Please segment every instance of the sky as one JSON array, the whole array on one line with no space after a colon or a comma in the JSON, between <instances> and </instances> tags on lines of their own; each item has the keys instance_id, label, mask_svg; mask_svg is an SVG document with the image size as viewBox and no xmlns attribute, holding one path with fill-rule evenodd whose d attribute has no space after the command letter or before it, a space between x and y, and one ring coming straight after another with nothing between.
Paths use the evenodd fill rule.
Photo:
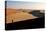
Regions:
<instances>
[{"instance_id":1,"label":"sky","mask_svg":"<svg viewBox=\"0 0 46 31\"><path fill-rule=\"evenodd\" d=\"M25 1L36 2L46 2L46 0L4 0L7 1Z\"/></svg>"},{"instance_id":2,"label":"sky","mask_svg":"<svg viewBox=\"0 0 46 31\"><path fill-rule=\"evenodd\" d=\"M31 2L19 1L7 1L7 8L19 9L44 9L44 4L43 3L35 2Z\"/></svg>"}]
</instances>

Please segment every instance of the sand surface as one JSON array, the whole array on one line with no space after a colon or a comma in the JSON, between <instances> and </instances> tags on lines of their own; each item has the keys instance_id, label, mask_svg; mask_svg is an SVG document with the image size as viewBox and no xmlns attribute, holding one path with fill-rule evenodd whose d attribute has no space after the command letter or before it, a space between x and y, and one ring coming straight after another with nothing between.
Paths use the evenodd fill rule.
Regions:
<instances>
[{"instance_id":1,"label":"sand surface","mask_svg":"<svg viewBox=\"0 0 46 31\"><path fill-rule=\"evenodd\" d=\"M13 19L13 22L17 22L25 20L32 19L39 18L37 17L36 17L31 14L30 14L23 12L18 12L17 14L15 9L7 9L6 18L6 23L12 23L12 21Z\"/></svg>"}]
</instances>

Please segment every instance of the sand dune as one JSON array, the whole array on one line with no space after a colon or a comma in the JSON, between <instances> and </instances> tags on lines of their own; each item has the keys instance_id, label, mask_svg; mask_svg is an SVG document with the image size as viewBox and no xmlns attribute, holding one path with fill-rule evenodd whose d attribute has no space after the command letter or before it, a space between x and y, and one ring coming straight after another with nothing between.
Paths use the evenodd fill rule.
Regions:
<instances>
[{"instance_id":1,"label":"sand dune","mask_svg":"<svg viewBox=\"0 0 46 31\"><path fill-rule=\"evenodd\" d=\"M31 14L30 14L23 12L18 12L17 14L15 9L7 9L7 13L5 14L7 14L6 19L6 23L12 23L12 19L14 23L15 22L18 22L24 20L31 19L38 18L36 17Z\"/></svg>"},{"instance_id":2,"label":"sand dune","mask_svg":"<svg viewBox=\"0 0 46 31\"><path fill-rule=\"evenodd\" d=\"M8 15L11 15L17 12L16 11L15 9L11 9L7 8L6 11L7 16Z\"/></svg>"}]
</instances>

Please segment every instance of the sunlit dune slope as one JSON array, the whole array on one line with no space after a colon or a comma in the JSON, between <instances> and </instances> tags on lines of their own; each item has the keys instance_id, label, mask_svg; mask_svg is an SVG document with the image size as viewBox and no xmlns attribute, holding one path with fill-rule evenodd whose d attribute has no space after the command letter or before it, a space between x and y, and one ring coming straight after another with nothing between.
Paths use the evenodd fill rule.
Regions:
<instances>
[{"instance_id":1,"label":"sunlit dune slope","mask_svg":"<svg viewBox=\"0 0 46 31\"><path fill-rule=\"evenodd\" d=\"M15 9L7 9L7 13L5 14L7 14L6 19L6 23L12 23L12 19L14 23L15 22L22 21L24 20L31 19L38 18L36 17L31 14L30 14L23 12L18 12L17 14Z\"/></svg>"}]
</instances>

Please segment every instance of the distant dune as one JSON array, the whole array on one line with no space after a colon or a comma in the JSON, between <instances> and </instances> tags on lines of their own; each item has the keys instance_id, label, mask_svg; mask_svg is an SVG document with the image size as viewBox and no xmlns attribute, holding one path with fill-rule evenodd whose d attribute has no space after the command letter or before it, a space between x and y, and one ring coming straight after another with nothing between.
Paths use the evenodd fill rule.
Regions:
<instances>
[{"instance_id":1,"label":"distant dune","mask_svg":"<svg viewBox=\"0 0 46 31\"><path fill-rule=\"evenodd\" d=\"M11 15L15 13L16 13L16 9L12 9L8 8L6 9L6 13L7 15Z\"/></svg>"},{"instance_id":2,"label":"distant dune","mask_svg":"<svg viewBox=\"0 0 46 31\"><path fill-rule=\"evenodd\" d=\"M6 23L12 23L12 19L13 21L14 22L23 21L24 20L31 19L38 18L36 17L31 14L26 13L24 12L20 12L16 13L16 9L7 9L6 12Z\"/></svg>"}]
</instances>

